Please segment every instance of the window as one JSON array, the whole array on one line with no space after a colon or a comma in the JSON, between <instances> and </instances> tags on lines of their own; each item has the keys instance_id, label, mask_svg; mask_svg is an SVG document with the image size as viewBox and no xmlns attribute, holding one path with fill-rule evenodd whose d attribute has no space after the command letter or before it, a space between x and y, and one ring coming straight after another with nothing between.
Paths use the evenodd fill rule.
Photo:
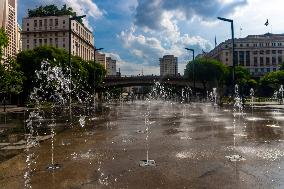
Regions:
<instances>
[{"instance_id":1,"label":"window","mask_svg":"<svg viewBox=\"0 0 284 189\"><path fill-rule=\"evenodd\" d=\"M262 54L263 56L264 53L263 49L262 51L261 49L260 54Z\"/></svg>"},{"instance_id":2,"label":"window","mask_svg":"<svg viewBox=\"0 0 284 189\"><path fill-rule=\"evenodd\" d=\"M63 24L65 24L65 20L63 20Z\"/></svg>"},{"instance_id":3,"label":"window","mask_svg":"<svg viewBox=\"0 0 284 189\"><path fill-rule=\"evenodd\" d=\"M256 47L257 47L257 43L254 43L253 46Z\"/></svg>"},{"instance_id":4,"label":"window","mask_svg":"<svg viewBox=\"0 0 284 189\"><path fill-rule=\"evenodd\" d=\"M47 19L44 19L44 26L47 26Z\"/></svg>"},{"instance_id":5,"label":"window","mask_svg":"<svg viewBox=\"0 0 284 189\"><path fill-rule=\"evenodd\" d=\"M281 64L282 62L282 56L278 56L278 64Z\"/></svg>"},{"instance_id":6,"label":"window","mask_svg":"<svg viewBox=\"0 0 284 189\"><path fill-rule=\"evenodd\" d=\"M35 32L34 37L37 37L37 34Z\"/></svg>"},{"instance_id":7,"label":"window","mask_svg":"<svg viewBox=\"0 0 284 189\"><path fill-rule=\"evenodd\" d=\"M44 39L44 44L47 44L47 39Z\"/></svg>"},{"instance_id":8,"label":"window","mask_svg":"<svg viewBox=\"0 0 284 189\"><path fill-rule=\"evenodd\" d=\"M262 57L260 57L260 66L263 66L264 64L264 58Z\"/></svg>"},{"instance_id":9,"label":"window","mask_svg":"<svg viewBox=\"0 0 284 189\"><path fill-rule=\"evenodd\" d=\"M278 46L282 46L282 43L278 43Z\"/></svg>"},{"instance_id":10,"label":"window","mask_svg":"<svg viewBox=\"0 0 284 189\"><path fill-rule=\"evenodd\" d=\"M266 54L270 54L270 50L266 50Z\"/></svg>"},{"instance_id":11,"label":"window","mask_svg":"<svg viewBox=\"0 0 284 189\"><path fill-rule=\"evenodd\" d=\"M246 51L246 66L250 66L250 51Z\"/></svg>"},{"instance_id":12,"label":"window","mask_svg":"<svg viewBox=\"0 0 284 189\"><path fill-rule=\"evenodd\" d=\"M41 47L42 43L42 39L39 39L39 44Z\"/></svg>"},{"instance_id":13,"label":"window","mask_svg":"<svg viewBox=\"0 0 284 189\"><path fill-rule=\"evenodd\" d=\"M266 46L269 46L269 43L266 43Z\"/></svg>"},{"instance_id":14,"label":"window","mask_svg":"<svg viewBox=\"0 0 284 189\"><path fill-rule=\"evenodd\" d=\"M270 57L266 57L266 65L270 65Z\"/></svg>"},{"instance_id":15,"label":"window","mask_svg":"<svg viewBox=\"0 0 284 189\"><path fill-rule=\"evenodd\" d=\"M29 43L29 40L27 38L27 43Z\"/></svg>"},{"instance_id":16,"label":"window","mask_svg":"<svg viewBox=\"0 0 284 189\"><path fill-rule=\"evenodd\" d=\"M38 44L37 43L37 40L35 38L34 40L34 45Z\"/></svg>"},{"instance_id":17,"label":"window","mask_svg":"<svg viewBox=\"0 0 284 189\"><path fill-rule=\"evenodd\" d=\"M264 72L264 68L260 68L260 71L263 72Z\"/></svg>"},{"instance_id":18,"label":"window","mask_svg":"<svg viewBox=\"0 0 284 189\"><path fill-rule=\"evenodd\" d=\"M58 33L56 31L55 36L58 36Z\"/></svg>"},{"instance_id":19,"label":"window","mask_svg":"<svg viewBox=\"0 0 284 189\"><path fill-rule=\"evenodd\" d=\"M65 48L65 43L63 43L63 48Z\"/></svg>"},{"instance_id":20,"label":"window","mask_svg":"<svg viewBox=\"0 0 284 189\"><path fill-rule=\"evenodd\" d=\"M276 57L272 57L272 65L276 65Z\"/></svg>"},{"instance_id":21,"label":"window","mask_svg":"<svg viewBox=\"0 0 284 189\"><path fill-rule=\"evenodd\" d=\"M243 51L239 51L239 62L240 66L244 66L244 52Z\"/></svg>"},{"instance_id":22,"label":"window","mask_svg":"<svg viewBox=\"0 0 284 189\"><path fill-rule=\"evenodd\" d=\"M278 50L278 54L282 54L282 50Z\"/></svg>"},{"instance_id":23,"label":"window","mask_svg":"<svg viewBox=\"0 0 284 189\"><path fill-rule=\"evenodd\" d=\"M37 27L37 20L34 20L34 27Z\"/></svg>"},{"instance_id":24,"label":"window","mask_svg":"<svg viewBox=\"0 0 284 189\"><path fill-rule=\"evenodd\" d=\"M240 44L240 47L243 47L243 44Z\"/></svg>"},{"instance_id":25,"label":"window","mask_svg":"<svg viewBox=\"0 0 284 189\"><path fill-rule=\"evenodd\" d=\"M58 19L55 19L55 26L58 26Z\"/></svg>"},{"instance_id":26,"label":"window","mask_svg":"<svg viewBox=\"0 0 284 189\"><path fill-rule=\"evenodd\" d=\"M53 26L53 19L49 19L49 26Z\"/></svg>"},{"instance_id":27,"label":"window","mask_svg":"<svg viewBox=\"0 0 284 189\"><path fill-rule=\"evenodd\" d=\"M51 37L49 40L50 45L51 44L53 43L53 39Z\"/></svg>"},{"instance_id":28,"label":"window","mask_svg":"<svg viewBox=\"0 0 284 189\"><path fill-rule=\"evenodd\" d=\"M253 54L256 55L258 54L258 51L254 51Z\"/></svg>"},{"instance_id":29,"label":"window","mask_svg":"<svg viewBox=\"0 0 284 189\"><path fill-rule=\"evenodd\" d=\"M39 20L39 27L42 27L42 20Z\"/></svg>"},{"instance_id":30,"label":"window","mask_svg":"<svg viewBox=\"0 0 284 189\"><path fill-rule=\"evenodd\" d=\"M249 47L249 44L246 44L247 47ZM89 37L89 36L88 35L88 37Z\"/></svg>"},{"instance_id":31,"label":"window","mask_svg":"<svg viewBox=\"0 0 284 189\"><path fill-rule=\"evenodd\" d=\"M29 28L27 28L27 31L29 31Z\"/></svg>"},{"instance_id":32,"label":"window","mask_svg":"<svg viewBox=\"0 0 284 189\"><path fill-rule=\"evenodd\" d=\"M27 26L29 26L29 22L27 22Z\"/></svg>"},{"instance_id":33,"label":"window","mask_svg":"<svg viewBox=\"0 0 284 189\"><path fill-rule=\"evenodd\" d=\"M29 45L27 45L27 49L29 49Z\"/></svg>"},{"instance_id":34,"label":"window","mask_svg":"<svg viewBox=\"0 0 284 189\"><path fill-rule=\"evenodd\" d=\"M276 68L273 68L273 71L276 71Z\"/></svg>"},{"instance_id":35,"label":"window","mask_svg":"<svg viewBox=\"0 0 284 189\"><path fill-rule=\"evenodd\" d=\"M268 71L266 72L270 72L270 68L265 69Z\"/></svg>"},{"instance_id":36,"label":"window","mask_svg":"<svg viewBox=\"0 0 284 189\"><path fill-rule=\"evenodd\" d=\"M276 54L276 50L272 50L272 54Z\"/></svg>"},{"instance_id":37,"label":"window","mask_svg":"<svg viewBox=\"0 0 284 189\"><path fill-rule=\"evenodd\" d=\"M258 58L256 57L254 57L254 66L257 66L258 64Z\"/></svg>"},{"instance_id":38,"label":"window","mask_svg":"<svg viewBox=\"0 0 284 189\"><path fill-rule=\"evenodd\" d=\"M229 53L228 52L224 53L226 54L227 57Z\"/></svg>"}]
</instances>

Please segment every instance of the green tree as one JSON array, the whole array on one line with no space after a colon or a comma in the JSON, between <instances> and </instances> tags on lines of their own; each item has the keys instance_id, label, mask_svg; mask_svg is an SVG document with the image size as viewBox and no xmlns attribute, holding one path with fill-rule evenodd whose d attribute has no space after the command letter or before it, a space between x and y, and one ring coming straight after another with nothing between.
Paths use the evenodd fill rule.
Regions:
<instances>
[{"instance_id":1,"label":"green tree","mask_svg":"<svg viewBox=\"0 0 284 189\"><path fill-rule=\"evenodd\" d=\"M56 5L52 4L51 5L41 6L38 7L34 9L29 9L28 12L28 16L31 17L35 17L52 16L57 16L68 15L75 16L77 15L76 12L74 12L72 7L67 7L66 4L61 7L63 8L59 9ZM79 19L79 22L82 23L82 19Z\"/></svg>"},{"instance_id":2,"label":"green tree","mask_svg":"<svg viewBox=\"0 0 284 189\"><path fill-rule=\"evenodd\" d=\"M3 96L4 108L4 112L6 109L6 99L7 95L11 94L15 94L18 95L21 91L22 93L23 77L23 73L19 70L19 66L14 59L10 58L4 63L6 64L0 64L0 94L4 95Z\"/></svg>"},{"instance_id":3,"label":"green tree","mask_svg":"<svg viewBox=\"0 0 284 189\"><path fill-rule=\"evenodd\" d=\"M65 75L69 76L69 55L65 50L47 46L42 46L44 47L39 47L32 50L24 51L18 54L17 58L17 62L19 63L22 73L23 72L25 77L24 84L23 96L26 101L30 93L33 89L36 83L35 82L37 78L35 71L40 69L43 60L47 60L52 66L56 66L61 67ZM84 91L89 92L93 92L93 87L94 69L96 73L95 82L97 84L101 83L106 73L105 69L100 65L96 64L95 70L93 62L89 62L82 60L82 58L75 56L71 56L72 72L72 83L74 84L74 88L78 93Z\"/></svg>"},{"instance_id":4,"label":"green tree","mask_svg":"<svg viewBox=\"0 0 284 189\"><path fill-rule=\"evenodd\" d=\"M272 96L274 92L274 91L279 89L280 85L284 85L284 71L280 70L278 71L268 73L261 78L260 81L260 94L264 96Z\"/></svg>"},{"instance_id":5,"label":"green tree","mask_svg":"<svg viewBox=\"0 0 284 189\"><path fill-rule=\"evenodd\" d=\"M185 70L185 77L189 79L189 80L193 80L193 63L194 65L194 71L195 79L203 84L204 91L206 91L206 90L208 83L212 83L214 85L219 88L222 88L226 78L229 71L227 66L217 60L205 58L200 58L195 60L188 63Z\"/></svg>"},{"instance_id":6,"label":"green tree","mask_svg":"<svg viewBox=\"0 0 284 189\"><path fill-rule=\"evenodd\" d=\"M2 60L3 52L4 48L8 46L8 42L9 40L8 36L3 28L0 28L0 61Z\"/></svg>"}]
</instances>

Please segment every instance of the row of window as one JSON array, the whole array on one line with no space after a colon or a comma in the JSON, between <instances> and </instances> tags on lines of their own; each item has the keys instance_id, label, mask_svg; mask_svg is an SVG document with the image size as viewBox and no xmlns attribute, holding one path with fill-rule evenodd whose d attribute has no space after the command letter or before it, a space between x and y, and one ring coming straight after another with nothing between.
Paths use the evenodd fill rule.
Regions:
<instances>
[{"instance_id":1,"label":"row of window","mask_svg":"<svg viewBox=\"0 0 284 189\"><path fill-rule=\"evenodd\" d=\"M274 42L270 43L256 43L250 44L251 43L242 44L244 43L237 44L239 43L235 44L234 43L234 47L250 47L252 45L254 47L265 47L263 46L267 47L271 46L273 47L277 47L278 45L278 47L282 46L282 42ZM225 48L228 48L229 46L230 45L225 45Z\"/></svg>"},{"instance_id":2,"label":"row of window","mask_svg":"<svg viewBox=\"0 0 284 189\"><path fill-rule=\"evenodd\" d=\"M262 50L258 51L253 51L253 54L256 55L261 54L259 55L270 54L278 54L276 53L281 54L284 52L281 50L267 50L263 51L265 50ZM250 51L236 51L236 53L243 54L245 52L246 52L247 55L249 55ZM226 52L225 55L228 56L229 54L229 52Z\"/></svg>"},{"instance_id":3,"label":"row of window","mask_svg":"<svg viewBox=\"0 0 284 189\"><path fill-rule=\"evenodd\" d=\"M263 72L261 73L274 71L278 70L275 68L270 69L272 68L255 68L250 70L253 75L256 73Z\"/></svg>"},{"instance_id":4,"label":"row of window","mask_svg":"<svg viewBox=\"0 0 284 189\"><path fill-rule=\"evenodd\" d=\"M49 26L47 25L52 26L54 26L52 25L57 26L59 25L59 22L57 18L55 19L49 18L51 19L36 20L33 21L33 26L36 27ZM26 25L28 28L30 25L30 24L28 21ZM65 20L62 21L63 25L65 25Z\"/></svg>"}]
</instances>

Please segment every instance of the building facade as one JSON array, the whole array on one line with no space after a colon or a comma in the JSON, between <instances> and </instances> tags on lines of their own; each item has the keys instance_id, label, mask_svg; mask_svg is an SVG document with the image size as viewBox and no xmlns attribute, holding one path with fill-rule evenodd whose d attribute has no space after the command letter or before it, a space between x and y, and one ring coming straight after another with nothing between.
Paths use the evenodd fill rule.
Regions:
<instances>
[{"instance_id":1,"label":"building facade","mask_svg":"<svg viewBox=\"0 0 284 189\"><path fill-rule=\"evenodd\" d=\"M162 56L164 57L159 59L160 63L160 76L177 76L178 74L178 58L173 55L164 55L166 56Z\"/></svg>"},{"instance_id":2,"label":"building facade","mask_svg":"<svg viewBox=\"0 0 284 189\"><path fill-rule=\"evenodd\" d=\"M64 15L62 16L55 16L35 17L31 17L23 18L22 33L22 49L27 50L42 46L52 46L64 49L69 52L69 15ZM80 57L84 60L88 61L94 59L94 37L91 31L82 24L76 20L71 20L71 54Z\"/></svg>"},{"instance_id":3,"label":"building facade","mask_svg":"<svg viewBox=\"0 0 284 189\"><path fill-rule=\"evenodd\" d=\"M280 66L284 59L284 34L274 34L268 33L263 35L250 35L244 38L240 38L235 40L235 57L236 65L245 67L254 76L258 77L263 75L269 72L278 70ZM233 66L232 59L232 40L227 40L219 45L208 53L202 55L204 56L216 59L220 61L229 66Z\"/></svg>"},{"instance_id":4,"label":"building facade","mask_svg":"<svg viewBox=\"0 0 284 189\"><path fill-rule=\"evenodd\" d=\"M102 53L96 52L95 51L96 55L95 53L95 58L96 62L98 62L100 64L106 69L106 55Z\"/></svg>"},{"instance_id":5,"label":"building facade","mask_svg":"<svg viewBox=\"0 0 284 189\"><path fill-rule=\"evenodd\" d=\"M114 60L110 57L107 57L106 60L106 68L107 74L105 75L110 76L115 76L117 75L116 68L116 60Z\"/></svg>"},{"instance_id":6,"label":"building facade","mask_svg":"<svg viewBox=\"0 0 284 189\"><path fill-rule=\"evenodd\" d=\"M18 51L17 31L17 0L0 0L0 28L4 28L8 36L9 40L8 46L5 49L4 47L4 51L3 58L5 59L9 57L15 57L17 54L19 50Z\"/></svg>"}]
</instances>

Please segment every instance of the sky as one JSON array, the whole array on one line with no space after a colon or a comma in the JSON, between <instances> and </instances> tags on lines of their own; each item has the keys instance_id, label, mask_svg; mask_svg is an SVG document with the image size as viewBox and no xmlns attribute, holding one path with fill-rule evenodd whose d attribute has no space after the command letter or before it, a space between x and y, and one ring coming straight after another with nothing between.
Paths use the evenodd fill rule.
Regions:
<instances>
[{"instance_id":1,"label":"sky","mask_svg":"<svg viewBox=\"0 0 284 189\"><path fill-rule=\"evenodd\" d=\"M230 24L217 20L217 16L229 18L234 20L235 34L235 38L245 37L252 34L277 33L284 33L283 12L284 0L174 0L18 0L18 21L22 24L22 18L27 16L28 9L32 9L41 5L54 4L61 6L65 4L72 7L79 15L87 14L84 24L94 32L95 40L95 46L98 48L104 47L102 52L117 60L117 69L120 68L122 75L135 75L142 74L142 69L144 75L159 75L159 60L163 55L170 54L177 56L178 60L179 73L183 75L187 60L188 62L193 56L183 48L187 47L195 49L196 55L203 51L207 52L213 49L215 45L215 35L218 43L220 43L231 37ZM267 27L263 24L269 19L269 24Z\"/></svg>"}]
</instances>

